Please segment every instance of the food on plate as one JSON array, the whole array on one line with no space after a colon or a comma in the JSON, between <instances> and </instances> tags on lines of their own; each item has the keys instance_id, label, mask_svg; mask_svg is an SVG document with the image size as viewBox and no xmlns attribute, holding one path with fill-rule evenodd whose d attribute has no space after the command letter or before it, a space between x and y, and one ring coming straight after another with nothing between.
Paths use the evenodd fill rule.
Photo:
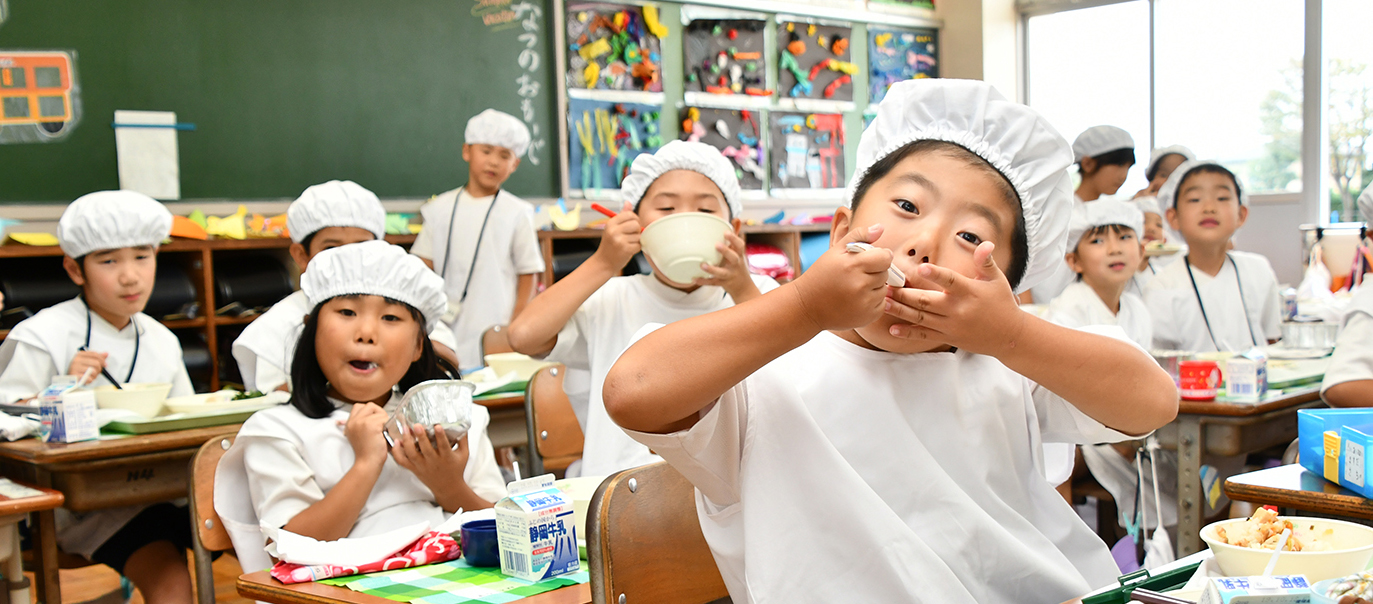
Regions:
<instances>
[{"instance_id":1,"label":"food on plate","mask_svg":"<svg viewBox=\"0 0 1373 604\"><path fill-rule=\"evenodd\" d=\"M1328 551L1333 549L1328 540L1333 533L1332 528L1317 532L1313 526L1297 525L1288 520L1279 519L1276 511L1262 506L1247 520L1235 523L1227 527L1218 527L1216 531L1218 537L1227 544L1240 547L1272 550L1276 548L1285 529L1292 529L1292 533L1283 547L1283 551Z\"/></svg>"},{"instance_id":2,"label":"food on plate","mask_svg":"<svg viewBox=\"0 0 1373 604\"><path fill-rule=\"evenodd\" d=\"M1362 571L1342 578L1334 582L1329 588L1325 596L1342 604L1364 604L1373 601L1373 571Z\"/></svg>"},{"instance_id":3,"label":"food on plate","mask_svg":"<svg viewBox=\"0 0 1373 604\"><path fill-rule=\"evenodd\" d=\"M256 390L239 393L231 400L244 400L260 398L266 395L263 392Z\"/></svg>"}]
</instances>

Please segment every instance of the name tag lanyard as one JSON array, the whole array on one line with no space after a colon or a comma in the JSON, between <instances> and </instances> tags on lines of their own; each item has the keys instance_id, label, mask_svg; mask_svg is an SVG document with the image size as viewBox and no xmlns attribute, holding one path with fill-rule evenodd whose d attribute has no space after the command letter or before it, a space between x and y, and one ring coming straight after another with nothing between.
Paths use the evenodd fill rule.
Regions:
<instances>
[{"instance_id":1,"label":"name tag lanyard","mask_svg":"<svg viewBox=\"0 0 1373 604\"><path fill-rule=\"evenodd\" d=\"M141 335L136 322L136 317L130 317L130 322L134 330L135 340L135 345L133 355L128 373L123 383L130 383L135 369L138 358L140 345ZM86 308L86 329L84 345L79 349L85 351L89 349L92 331L92 320L90 307L85 302L83 297L82 301Z\"/></svg>"},{"instance_id":2,"label":"name tag lanyard","mask_svg":"<svg viewBox=\"0 0 1373 604\"><path fill-rule=\"evenodd\" d=\"M465 301L474 271L485 229L491 213L499 199L500 189L494 194L483 219L474 249L471 262L461 294L457 302L458 308ZM447 280L447 269L450 265L451 252L456 213L462 193L466 190L464 185L455 197L453 207L450 213L450 222L446 241L443 265L438 273Z\"/></svg>"},{"instance_id":3,"label":"name tag lanyard","mask_svg":"<svg viewBox=\"0 0 1373 604\"><path fill-rule=\"evenodd\" d=\"M1221 348L1218 343L1211 325L1190 264L1190 253L1184 259L1193 291L1211 340L1216 350L1221 352ZM1250 320L1244 295L1240 273L1236 264L1231 255L1227 253L1227 260L1234 269L1246 326L1248 327L1254 348L1259 346Z\"/></svg>"}]
</instances>

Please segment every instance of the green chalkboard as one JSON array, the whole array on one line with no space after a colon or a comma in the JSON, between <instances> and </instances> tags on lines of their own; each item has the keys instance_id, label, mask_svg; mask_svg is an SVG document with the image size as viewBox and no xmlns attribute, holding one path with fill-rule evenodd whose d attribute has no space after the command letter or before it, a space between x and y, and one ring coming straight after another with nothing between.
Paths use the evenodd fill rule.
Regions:
<instances>
[{"instance_id":1,"label":"green chalkboard","mask_svg":"<svg viewBox=\"0 0 1373 604\"><path fill-rule=\"evenodd\" d=\"M7 18L0 26L0 49L74 49L83 107L81 122L62 142L0 145L0 202L67 202L89 191L118 188L113 112L117 109L175 111L179 122L195 124L195 131L179 133L182 197L188 199L266 199L294 197L307 186L330 179L353 179L384 197L421 197L451 189L465 182L467 169L460 153L465 122L482 109L495 108L528 120L536 131L535 146L505 188L520 196L554 196L558 186L550 2L543 0L10 0ZM522 94L530 98L526 117Z\"/></svg>"}]
</instances>

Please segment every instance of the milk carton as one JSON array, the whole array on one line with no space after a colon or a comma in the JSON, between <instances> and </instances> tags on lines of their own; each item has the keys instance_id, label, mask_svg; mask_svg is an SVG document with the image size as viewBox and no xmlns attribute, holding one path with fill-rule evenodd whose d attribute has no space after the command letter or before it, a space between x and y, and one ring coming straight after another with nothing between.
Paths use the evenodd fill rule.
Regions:
<instances>
[{"instance_id":1,"label":"milk carton","mask_svg":"<svg viewBox=\"0 0 1373 604\"><path fill-rule=\"evenodd\" d=\"M1304 575L1289 575L1285 576L1209 578L1198 604L1307 604L1311 602L1311 587Z\"/></svg>"},{"instance_id":2,"label":"milk carton","mask_svg":"<svg viewBox=\"0 0 1373 604\"><path fill-rule=\"evenodd\" d=\"M51 396L45 391L40 403L40 438L45 442L54 442L69 443L95 439L99 437L99 427L96 417L96 409L95 392L87 390L69 390L56 396Z\"/></svg>"},{"instance_id":3,"label":"milk carton","mask_svg":"<svg viewBox=\"0 0 1373 604\"><path fill-rule=\"evenodd\" d=\"M537 581L581 570L572 500L554 485L554 475L547 474L509 483L509 496L499 501L495 507L502 574L529 581Z\"/></svg>"},{"instance_id":4,"label":"milk carton","mask_svg":"<svg viewBox=\"0 0 1373 604\"><path fill-rule=\"evenodd\" d=\"M1261 350L1256 348L1247 352L1230 358L1226 363L1225 377L1227 398L1234 402L1260 402L1268 390L1267 372L1266 365L1268 356Z\"/></svg>"}]
</instances>

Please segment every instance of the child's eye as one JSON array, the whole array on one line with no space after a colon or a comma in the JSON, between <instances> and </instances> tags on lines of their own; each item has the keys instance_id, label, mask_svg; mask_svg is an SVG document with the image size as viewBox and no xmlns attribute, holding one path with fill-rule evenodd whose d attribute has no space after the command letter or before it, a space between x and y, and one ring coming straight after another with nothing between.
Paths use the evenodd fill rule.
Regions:
<instances>
[{"instance_id":1,"label":"child's eye","mask_svg":"<svg viewBox=\"0 0 1373 604\"><path fill-rule=\"evenodd\" d=\"M403 320L399 316L392 314L386 314L382 316L382 321L397 322Z\"/></svg>"},{"instance_id":2,"label":"child's eye","mask_svg":"<svg viewBox=\"0 0 1373 604\"><path fill-rule=\"evenodd\" d=\"M351 317L357 315L352 309L346 308L342 308L337 311L341 315Z\"/></svg>"},{"instance_id":3,"label":"child's eye","mask_svg":"<svg viewBox=\"0 0 1373 604\"><path fill-rule=\"evenodd\" d=\"M1103 243L1104 242L1102 238L1100 237L1095 237L1090 240L1089 239L1089 244L1094 245L1098 245Z\"/></svg>"},{"instance_id":4,"label":"child's eye","mask_svg":"<svg viewBox=\"0 0 1373 604\"><path fill-rule=\"evenodd\" d=\"M957 236L974 245L979 245L983 239L972 233L968 232L961 232Z\"/></svg>"},{"instance_id":5,"label":"child's eye","mask_svg":"<svg viewBox=\"0 0 1373 604\"><path fill-rule=\"evenodd\" d=\"M908 200L897 200L896 205L903 211L914 214L919 214L919 211L916 205L912 202Z\"/></svg>"},{"instance_id":6,"label":"child's eye","mask_svg":"<svg viewBox=\"0 0 1373 604\"><path fill-rule=\"evenodd\" d=\"M717 212L713 209L708 208L704 208L697 211L702 213L713 214Z\"/></svg>"}]
</instances>

